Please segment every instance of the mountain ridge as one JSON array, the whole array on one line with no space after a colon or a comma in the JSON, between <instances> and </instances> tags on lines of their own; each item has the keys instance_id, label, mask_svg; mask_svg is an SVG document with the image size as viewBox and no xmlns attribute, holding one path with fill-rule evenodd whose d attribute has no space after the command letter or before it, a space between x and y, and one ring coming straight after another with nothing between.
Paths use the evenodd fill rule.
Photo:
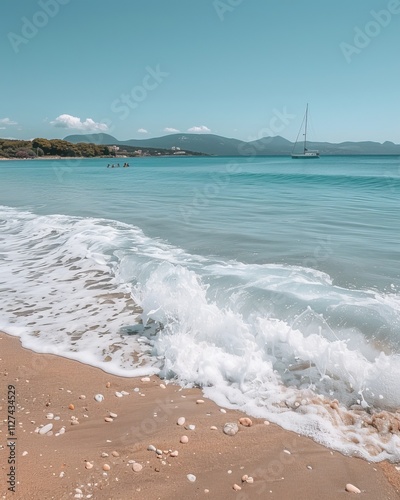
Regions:
<instances>
[{"instance_id":1,"label":"mountain ridge","mask_svg":"<svg viewBox=\"0 0 400 500\"><path fill-rule=\"evenodd\" d=\"M108 145L157 148L170 149L174 147L216 156L255 156L278 155L290 155L293 149L294 143L280 136L266 137L253 141L248 142L233 138L229 138L212 134L190 134L180 133L145 139L132 139L120 141L110 134L99 133L95 134L70 135L63 139L73 143L84 142L90 142L100 145ZM340 143L314 142L309 141L308 145L309 149L318 149L321 155L400 155L400 145L389 141L382 143L371 141L345 141Z\"/></svg>"}]
</instances>

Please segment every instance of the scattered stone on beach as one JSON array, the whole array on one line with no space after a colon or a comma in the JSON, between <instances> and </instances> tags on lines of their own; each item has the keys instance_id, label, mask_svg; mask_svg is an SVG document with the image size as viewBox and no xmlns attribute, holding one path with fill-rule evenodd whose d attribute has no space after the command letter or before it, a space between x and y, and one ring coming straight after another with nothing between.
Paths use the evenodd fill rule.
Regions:
<instances>
[{"instance_id":1,"label":"scattered stone on beach","mask_svg":"<svg viewBox=\"0 0 400 500\"><path fill-rule=\"evenodd\" d=\"M101 455L102 458L105 458L109 456L109 454L105 452L102 452Z\"/></svg>"},{"instance_id":2,"label":"scattered stone on beach","mask_svg":"<svg viewBox=\"0 0 400 500\"><path fill-rule=\"evenodd\" d=\"M110 412L109 413L109 417L114 418L112 419L117 418L118 415L116 413Z\"/></svg>"},{"instance_id":3,"label":"scattered stone on beach","mask_svg":"<svg viewBox=\"0 0 400 500\"><path fill-rule=\"evenodd\" d=\"M307 465L307 469L312 470L312 466L311 465Z\"/></svg>"},{"instance_id":4,"label":"scattered stone on beach","mask_svg":"<svg viewBox=\"0 0 400 500\"><path fill-rule=\"evenodd\" d=\"M156 451L156 447L153 445L148 445L147 450L150 451L154 451L154 452Z\"/></svg>"},{"instance_id":5,"label":"scattered stone on beach","mask_svg":"<svg viewBox=\"0 0 400 500\"><path fill-rule=\"evenodd\" d=\"M39 434L44 435L46 434L53 429L53 425L54 424L50 423L43 426L43 427L39 429Z\"/></svg>"},{"instance_id":6,"label":"scattered stone on beach","mask_svg":"<svg viewBox=\"0 0 400 500\"><path fill-rule=\"evenodd\" d=\"M182 437L181 435L180 442L184 444L188 443L189 439L186 435L183 435Z\"/></svg>"},{"instance_id":7,"label":"scattered stone on beach","mask_svg":"<svg viewBox=\"0 0 400 500\"><path fill-rule=\"evenodd\" d=\"M243 417L239 419L239 423L244 426L247 427L249 427L253 425L253 423L251 419L247 417Z\"/></svg>"},{"instance_id":8,"label":"scattered stone on beach","mask_svg":"<svg viewBox=\"0 0 400 500\"><path fill-rule=\"evenodd\" d=\"M224 434L231 436L234 436L239 430L238 426L237 424L233 422L230 422L225 424L223 430Z\"/></svg>"},{"instance_id":9,"label":"scattered stone on beach","mask_svg":"<svg viewBox=\"0 0 400 500\"><path fill-rule=\"evenodd\" d=\"M144 382L150 382L151 378L150 380L150 377L145 377L141 378L141 381Z\"/></svg>"},{"instance_id":10,"label":"scattered stone on beach","mask_svg":"<svg viewBox=\"0 0 400 500\"><path fill-rule=\"evenodd\" d=\"M166 386L165 385L161 383L160 386L161 389L166 389Z\"/></svg>"},{"instance_id":11,"label":"scattered stone on beach","mask_svg":"<svg viewBox=\"0 0 400 500\"><path fill-rule=\"evenodd\" d=\"M210 429L211 430L217 430L219 429L215 426L211 426Z\"/></svg>"},{"instance_id":12,"label":"scattered stone on beach","mask_svg":"<svg viewBox=\"0 0 400 500\"><path fill-rule=\"evenodd\" d=\"M156 454L160 456L164 453L163 452L161 449L156 449Z\"/></svg>"},{"instance_id":13,"label":"scattered stone on beach","mask_svg":"<svg viewBox=\"0 0 400 500\"><path fill-rule=\"evenodd\" d=\"M54 414L53 413L49 413L46 415L46 419L52 420L54 418Z\"/></svg>"},{"instance_id":14,"label":"scattered stone on beach","mask_svg":"<svg viewBox=\"0 0 400 500\"><path fill-rule=\"evenodd\" d=\"M250 476L249 476L246 481L246 483L251 484L255 483L254 482L254 478Z\"/></svg>"},{"instance_id":15,"label":"scattered stone on beach","mask_svg":"<svg viewBox=\"0 0 400 500\"><path fill-rule=\"evenodd\" d=\"M79 399L83 400L86 399L86 396L84 395L80 395L79 398Z\"/></svg>"},{"instance_id":16,"label":"scattered stone on beach","mask_svg":"<svg viewBox=\"0 0 400 500\"><path fill-rule=\"evenodd\" d=\"M196 476L192 474L188 474L187 477L187 479L191 482L195 482L196 480Z\"/></svg>"},{"instance_id":17,"label":"scattered stone on beach","mask_svg":"<svg viewBox=\"0 0 400 500\"><path fill-rule=\"evenodd\" d=\"M246 482L249 476L246 474L247 475L243 475L241 479L243 481L241 482Z\"/></svg>"},{"instance_id":18,"label":"scattered stone on beach","mask_svg":"<svg viewBox=\"0 0 400 500\"><path fill-rule=\"evenodd\" d=\"M119 398L123 397L123 394L121 392L117 391L115 392L115 396Z\"/></svg>"},{"instance_id":19,"label":"scattered stone on beach","mask_svg":"<svg viewBox=\"0 0 400 500\"><path fill-rule=\"evenodd\" d=\"M238 485L236 483L233 485L233 489L236 491L240 491L242 488Z\"/></svg>"},{"instance_id":20,"label":"scattered stone on beach","mask_svg":"<svg viewBox=\"0 0 400 500\"><path fill-rule=\"evenodd\" d=\"M270 425L270 422L266 420L264 422L265 425Z\"/></svg>"},{"instance_id":21,"label":"scattered stone on beach","mask_svg":"<svg viewBox=\"0 0 400 500\"><path fill-rule=\"evenodd\" d=\"M103 465L102 469L105 471L110 471L111 468L109 464L108 465L107 463Z\"/></svg>"},{"instance_id":22,"label":"scattered stone on beach","mask_svg":"<svg viewBox=\"0 0 400 500\"><path fill-rule=\"evenodd\" d=\"M102 402L104 400L104 396L101 394L96 394L94 397L94 399L98 402Z\"/></svg>"},{"instance_id":23,"label":"scattered stone on beach","mask_svg":"<svg viewBox=\"0 0 400 500\"><path fill-rule=\"evenodd\" d=\"M173 450L170 454L170 457L176 457L178 456L178 452L176 449L174 452Z\"/></svg>"},{"instance_id":24,"label":"scattered stone on beach","mask_svg":"<svg viewBox=\"0 0 400 500\"><path fill-rule=\"evenodd\" d=\"M204 402L204 400L200 399L199 398L196 402L196 404L203 404Z\"/></svg>"},{"instance_id":25,"label":"scattered stone on beach","mask_svg":"<svg viewBox=\"0 0 400 500\"><path fill-rule=\"evenodd\" d=\"M129 392L122 390L121 393L124 397L125 396L129 395Z\"/></svg>"},{"instance_id":26,"label":"scattered stone on beach","mask_svg":"<svg viewBox=\"0 0 400 500\"><path fill-rule=\"evenodd\" d=\"M352 484L351 483L347 483L345 489L346 491L352 493L357 493L357 494L361 493L361 490Z\"/></svg>"},{"instance_id":27,"label":"scattered stone on beach","mask_svg":"<svg viewBox=\"0 0 400 500\"><path fill-rule=\"evenodd\" d=\"M29 452L25 451L22 453L22 456L26 456L28 453Z\"/></svg>"},{"instance_id":28,"label":"scattered stone on beach","mask_svg":"<svg viewBox=\"0 0 400 500\"><path fill-rule=\"evenodd\" d=\"M221 413L226 413L226 410L222 408L220 410Z\"/></svg>"},{"instance_id":29,"label":"scattered stone on beach","mask_svg":"<svg viewBox=\"0 0 400 500\"><path fill-rule=\"evenodd\" d=\"M140 472L143 468L144 467L140 464L135 462L132 467L132 470L135 472Z\"/></svg>"},{"instance_id":30,"label":"scattered stone on beach","mask_svg":"<svg viewBox=\"0 0 400 500\"><path fill-rule=\"evenodd\" d=\"M75 406L71 403L70 405L69 403L68 409L73 410L75 409Z\"/></svg>"},{"instance_id":31,"label":"scattered stone on beach","mask_svg":"<svg viewBox=\"0 0 400 500\"><path fill-rule=\"evenodd\" d=\"M110 388L111 387L111 383L108 381L105 385L106 388Z\"/></svg>"},{"instance_id":32,"label":"scattered stone on beach","mask_svg":"<svg viewBox=\"0 0 400 500\"><path fill-rule=\"evenodd\" d=\"M85 464L85 468L89 470L93 468L93 464L90 462L86 462Z\"/></svg>"},{"instance_id":33,"label":"scattered stone on beach","mask_svg":"<svg viewBox=\"0 0 400 500\"><path fill-rule=\"evenodd\" d=\"M185 427L187 430L193 430L191 431L195 430L195 425L191 424Z\"/></svg>"},{"instance_id":34,"label":"scattered stone on beach","mask_svg":"<svg viewBox=\"0 0 400 500\"><path fill-rule=\"evenodd\" d=\"M179 417L177 421L177 425L182 426L184 425L186 420L185 417Z\"/></svg>"},{"instance_id":35,"label":"scattered stone on beach","mask_svg":"<svg viewBox=\"0 0 400 500\"><path fill-rule=\"evenodd\" d=\"M116 451L112 451L112 453L111 453L113 457L118 457L121 455Z\"/></svg>"},{"instance_id":36,"label":"scattered stone on beach","mask_svg":"<svg viewBox=\"0 0 400 500\"><path fill-rule=\"evenodd\" d=\"M109 417L106 417L104 418L105 422L113 422L113 418Z\"/></svg>"}]
</instances>

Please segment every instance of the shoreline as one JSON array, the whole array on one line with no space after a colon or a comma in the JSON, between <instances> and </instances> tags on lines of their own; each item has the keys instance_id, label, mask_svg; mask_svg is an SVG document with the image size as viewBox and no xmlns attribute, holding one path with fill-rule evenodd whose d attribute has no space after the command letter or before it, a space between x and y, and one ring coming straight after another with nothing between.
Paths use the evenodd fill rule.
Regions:
<instances>
[{"instance_id":1,"label":"shoreline","mask_svg":"<svg viewBox=\"0 0 400 500\"><path fill-rule=\"evenodd\" d=\"M204 398L200 389L183 389L177 385L167 384L155 376L136 379L113 376L97 368L51 354L38 354L23 348L18 338L0 332L1 417L0 432L1 479L0 498L58 499L77 498L114 499L150 499L195 498L252 500L260 498L283 499L351 498L351 494L345 490L346 484L351 483L361 490L363 498L393 500L400 495L400 470L386 461L375 464L327 449L307 438L252 417L251 427L238 424L239 432L232 437L224 434L222 429L227 422L236 423L246 415L238 411L224 409ZM8 492L4 484L10 469L7 459L12 451L7 420L7 388L15 385L16 397L15 455L16 493ZM46 424L54 424L49 434L34 432ZM252 476L254 483L241 482L244 475ZM179 417L186 417L185 426L176 425ZM189 438L187 445L179 442L183 434ZM96 393L105 397L101 403L94 400ZM146 449L153 444L161 454ZM193 483L186 477L191 474L197 477ZM188 425L195 425L195 429L184 429ZM234 483L242 489L235 492ZM106 463L111 470L102 470Z\"/></svg>"}]
</instances>

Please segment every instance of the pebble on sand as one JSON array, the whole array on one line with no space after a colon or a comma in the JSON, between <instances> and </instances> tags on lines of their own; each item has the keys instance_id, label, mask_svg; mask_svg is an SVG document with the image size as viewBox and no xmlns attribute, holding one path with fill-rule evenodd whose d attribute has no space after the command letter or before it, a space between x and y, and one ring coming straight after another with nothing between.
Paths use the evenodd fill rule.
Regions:
<instances>
[{"instance_id":1,"label":"pebble on sand","mask_svg":"<svg viewBox=\"0 0 400 500\"><path fill-rule=\"evenodd\" d=\"M135 462L132 467L133 471L136 472L140 472L143 468L144 467L140 464Z\"/></svg>"},{"instance_id":2,"label":"pebble on sand","mask_svg":"<svg viewBox=\"0 0 400 500\"><path fill-rule=\"evenodd\" d=\"M156 447L153 445L148 445L147 450L150 451L156 451Z\"/></svg>"},{"instance_id":3,"label":"pebble on sand","mask_svg":"<svg viewBox=\"0 0 400 500\"><path fill-rule=\"evenodd\" d=\"M240 491L242 488L238 485L236 483L233 485L233 489L236 491Z\"/></svg>"},{"instance_id":4,"label":"pebble on sand","mask_svg":"<svg viewBox=\"0 0 400 500\"><path fill-rule=\"evenodd\" d=\"M102 469L105 471L110 471L111 468L109 464L108 465L107 463L103 465Z\"/></svg>"},{"instance_id":5,"label":"pebble on sand","mask_svg":"<svg viewBox=\"0 0 400 500\"><path fill-rule=\"evenodd\" d=\"M247 417L243 417L239 419L239 423L244 426L247 427L249 427L253 425L253 423L251 419Z\"/></svg>"},{"instance_id":6,"label":"pebble on sand","mask_svg":"<svg viewBox=\"0 0 400 500\"><path fill-rule=\"evenodd\" d=\"M176 449L174 452L173 450L170 454L170 457L176 457L178 456L178 452Z\"/></svg>"},{"instance_id":7,"label":"pebble on sand","mask_svg":"<svg viewBox=\"0 0 400 500\"><path fill-rule=\"evenodd\" d=\"M185 435L183 435L182 437L181 435L180 442L184 444L188 443L189 440L187 436Z\"/></svg>"},{"instance_id":8,"label":"pebble on sand","mask_svg":"<svg viewBox=\"0 0 400 500\"><path fill-rule=\"evenodd\" d=\"M184 425L186 420L185 421L185 417L179 417L177 421L177 425L182 426Z\"/></svg>"},{"instance_id":9,"label":"pebble on sand","mask_svg":"<svg viewBox=\"0 0 400 500\"><path fill-rule=\"evenodd\" d=\"M210 429L211 430L217 430L219 429L215 426L211 426Z\"/></svg>"},{"instance_id":10,"label":"pebble on sand","mask_svg":"<svg viewBox=\"0 0 400 500\"><path fill-rule=\"evenodd\" d=\"M70 410L74 410L75 408L75 407L72 403L71 404L70 403L68 407Z\"/></svg>"},{"instance_id":11,"label":"pebble on sand","mask_svg":"<svg viewBox=\"0 0 400 500\"><path fill-rule=\"evenodd\" d=\"M101 394L96 394L94 397L94 399L98 402L102 402L104 400L104 396Z\"/></svg>"},{"instance_id":12,"label":"pebble on sand","mask_svg":"<svg viewBox=\"0 0 400 500\"><path fill-rule=\"evenodd\" d=\"M196 402L196 404L203 404L204 402L204 400L200 399L199 398Z\"/></svg>"},{"instance_id":13,"label":"pebble on sand","mask_svg":"<svg viewBox=\"0 0 400 500\"><path fill-rule=\"evenodd\" d=\"M361 490L352 484L351 483L347 483L345 489L346 491L352 493L357 493L357 494L361 493Z\"/></svg>"},{"instance_id":14,"label":"pebble on sand","mask_svg":"<svg viewBox=\"0 0 400 500\"><path fill-rule=\"evenodd\" d=\"M187 477L187 479L191 482L195 482L196 480L196 476L192 474L188 474Z\"/></svg>"},{"instance_id":15,"label":"pebble on sand","mask_svg":"<svg viewBox=\"0 0 400 500\"><path fill-rule=\"evenodd\" d=\"M145 377L141 378L141 381L144 382L150 382L151 378L150 380L150 377Z\"/></svg>"},{"instance_id":16,"label":"pebble on sand","mask_svg":"<svg viewBox=\"0 0 400 500\"><path fill-rule=\"evenodd\" d=\"M109 417L106 417L104 418L105 422L113 422L113 418Z\"/></svg>"},{"instance_id":17,"label":"pebble on sand","mask_svg":"<svg viewBox=\"0 0 400 500\"><path fill-rule=\"evenodd\" d=\"M110 388L111 384L110 382L107 382L105 386L106 388Z\"/></svg>"},{"instance_id":18,"label":"pebble on sand","mask_svg":"<svg viewBox=\"0 0 400 500\"><path fill-rule=\"evenodd\" d=\"M232 422L229 422L224 425L223 431L226 435L233 436L239 431L238 425L236 423Z\"/></svg>"},{"instance_id":19,"label":"pebble on sand","mask_svg":"<svg viewBox=\"0 0 400 500\"><path fill-rule=\"evenodd\" d=\"M89 470L93 468L93 464L90 462L86 462L85 467L88 471Z\"/></svg>"}]
</instances>

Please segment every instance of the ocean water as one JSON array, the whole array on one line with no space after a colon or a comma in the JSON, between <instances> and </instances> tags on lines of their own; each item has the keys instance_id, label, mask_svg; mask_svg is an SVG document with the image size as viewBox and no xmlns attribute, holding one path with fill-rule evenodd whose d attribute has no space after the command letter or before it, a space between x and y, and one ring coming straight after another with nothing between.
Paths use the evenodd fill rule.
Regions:
<instances>
[{"instance_id":1,"label":"ocean water","mask_svg":"<svg viewBox=\"0 0 400 500\"><path fill-rule=\"evenodd\" d=\"M150 158L130 159L130 168L107 168L107 159L22 161L0 161L0 329L21 338L24 345L36 351L57 353L126 377L155 374L185 386L200 385L206 395L225 407L241 409L253 416L267 419L342 452L373 460L400 460L400 157L324 157L310 162L281 157L254 158Z\"/></svg>"}]
</instances>

